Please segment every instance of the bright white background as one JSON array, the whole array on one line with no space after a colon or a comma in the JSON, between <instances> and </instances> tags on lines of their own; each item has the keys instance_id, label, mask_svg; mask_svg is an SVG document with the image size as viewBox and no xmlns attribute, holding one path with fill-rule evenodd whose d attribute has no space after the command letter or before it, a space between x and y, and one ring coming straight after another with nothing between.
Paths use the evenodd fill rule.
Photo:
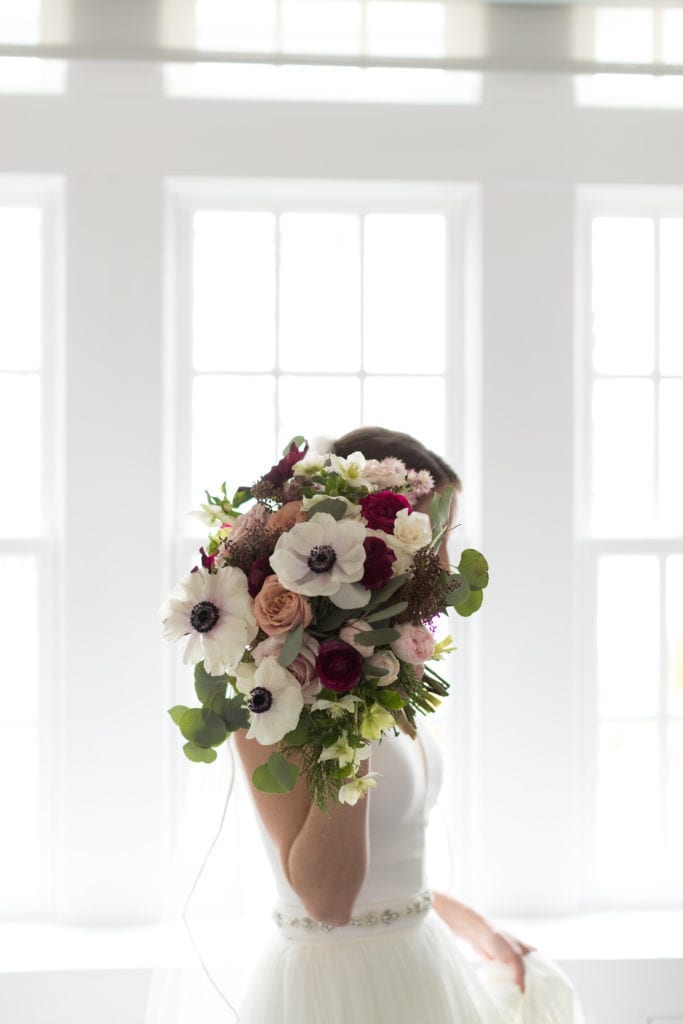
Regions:
<instances>
[{"instance_id":1,"label":"bright white background","mask_svg":"<svg viewBox=\"0 0 683 1024\"><path fill-rule=\"evenodd\" d=\"M143 63L80 63L70 69L67 92L50 95L0 95L0 205L44 205L42 536L1 540L9 552L38 550L41 562L39 686L34 710L7 711L1 790L10 809L14 792L31 792L33 731L40 748L37 834L7 866L0 883L5 917L101 925L155 922L163 905L164 873L178 800L190 771L164 709L186 694L187 677L177 672L181 649L170 651L159 637L155 609L188 563L180 496L191 488L186 415L190 373L183 344L189 252L182 235L192 203L279 208L291 195L324 196L334 208L431 205L449 217L451 314L447 381L462 407L449 414L445 449L467 485L461 510L470 541L485 550L493 570L485 611L459 634L455 660L449 813L455 851L454 892L492 916L570 915L604 909L681 907L680 878L663 878L645 860L640 876L611 883L596 870L595 821L597 699L593 573L598 544L590 523L589 223L593 214L682 216L680 109L612 109L577 105L570 78L540 75L486 75L480 97L461 104L315 103L168 97L160 69ZM636 1003L626 1003L619 1021L638 1004L660 1014L682 1013L683 997L645 978ZM14 652L2 693L13 694L28 653L17 650L15 619L6 614L3 644ZM657 922L644 933L651 948L673 956ZM591 991L595 1008L610 1005L603 976ZM681 551L680 528L664 536L666 550ZM36 474L25 481L27 507L39 482ZM11 425L2 440L6 460L13 452ZM656 827L633 817L634 836ZM633 489L638 493L640 465L633 460Z\"/></svg>"}]
</instances>

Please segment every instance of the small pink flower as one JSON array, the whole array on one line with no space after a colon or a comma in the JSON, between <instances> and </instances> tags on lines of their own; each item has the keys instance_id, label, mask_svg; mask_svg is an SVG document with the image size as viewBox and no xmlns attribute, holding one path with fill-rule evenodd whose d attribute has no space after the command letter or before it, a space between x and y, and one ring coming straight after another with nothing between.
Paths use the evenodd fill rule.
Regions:
<instances>
[{"instance_id":1,"label":"small pink flower","mask_svg":"<svg viewBox=\"0 0 683 1024\"><path fill-rule=\"evenodd\" d=\"M374 646L359 644L357 640L358 635L371 630L373 628L371 624L363 620L355 619L350 619L341 629L339 635L340 640L352 647L366 658L371 656L375 650Z\"/></svg>"},{"instance_id":2,"label":"small pink flower","mask_svg":"<svg viewBox=\"0 0 683 1024\"><path fill-rule=\"evenodd\" d=\"M323 687L319 679L315 667L315 663L319 648L319 641L304 631L302 646L297 656L287 669L300 682L305 703L310 704ZM286 640L286 636L271 636L257 645L252 652L257 667L267 656L278 657Z\"/></svg>"},{"instance_id":3,"label":"small pink flower","mask_svg":"<svg viewBox=\"0 0 683 1024\"><path fill-rule=\"evenodd\" d=\"M432 656L435 644L433 635L427 628L419 624L402 623L396 627L400 635L390 646L395 655L401 660L414 665L422 664Z\"/></svg>"},{"instance_id":4,"label":"small pink flower","mask_svg":"<svg viewBox=\"0 0 683 1024\"><path fill-rule=\"evenodd\" d=\"M267 525L271 515L270 511L264 504L258 503L237 519L228 536L227 541L232 542L238 541L240 537L247 534L256 524Z\"/></svg>"}]
</instances>

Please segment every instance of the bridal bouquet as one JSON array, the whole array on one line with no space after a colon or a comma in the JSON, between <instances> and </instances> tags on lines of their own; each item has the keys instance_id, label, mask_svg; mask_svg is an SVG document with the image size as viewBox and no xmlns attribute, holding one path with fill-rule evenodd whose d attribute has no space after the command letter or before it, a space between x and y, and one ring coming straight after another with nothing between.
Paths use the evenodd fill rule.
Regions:
<instances>
[{"instance_id":1,"label":"bridal bouquet","mask_svg":"<svg viewBox=\"0 0 683 1024\"><path fill-rule=\"evenodd\" d=\"M219 496L209 494L197 515L213 530L198 565L182 578L158 611L166 640L189 637L182 661L194 665L194 684L200 707L175 706L168 711L186 741L182 750L191 761L212 762L220 745L237 729L248 729L247 738L276 748L251 777L255 788L272 793L290 792L302 771L312 798L323 811L331 798L354 805L376 782L376 773L357 774L374 741L398 722L415 735L416 713L434 712L449 686L431 665L453 649L450 636L437 643L432 632L438 616L452 607L464 617L479 609L489 577L486 559L472 548L463 551L456 571L443 568L437 554L448 527L453 487L437 492L429 472L410 470L398 459L369 460L358 451L346 458L312 451L300 436L286 446L282 459L250 487L241 487L229 501L224 482ZM433 491L428 515L415 510L414 504Z\"/></svg>"}]
</instances>

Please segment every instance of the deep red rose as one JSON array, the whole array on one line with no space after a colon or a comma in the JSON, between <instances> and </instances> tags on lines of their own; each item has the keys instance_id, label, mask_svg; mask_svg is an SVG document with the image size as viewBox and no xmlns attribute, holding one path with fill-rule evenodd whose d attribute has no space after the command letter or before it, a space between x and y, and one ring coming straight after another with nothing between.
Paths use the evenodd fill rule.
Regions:
<instances>
[{"instance_id":1,"label":"deep red rose","mask_svg":"<svg viewBox=\"0 0 683 1024\"><path fill-rule=\"evenodd\" d=\"M351 646L339 640L329 640L321 643L316 659L315 666L316 673L325 687L340 693L349 691L355 687L360 680L363 663L363 656Z\"/></svg>"},{"instance_id":2,"label":"deep red rose","mask_svg":"<svg viewBox=\"0 0 683 1024\"><path fill-rule=\"evenodd\" d=\"M407 509L409 513L413 511L407 497L387 490L371 493L361 499L360 503L363 515L370 529L380 529L387 533L394 533L394 523L396 516L401 509Z\"/></svg>"},{"instance_id":3,"label":"deep red rose","mask_svg":"<svg viewBox=\"0 0 683 1024\"><path fill-rule=\"evenodd\" d=\"M304 457L308 450L308 444L301 451L293 442L289 450L278 463L271 467L271 469L261 478L276 487L282 486L292 475L292 467Z\"/></svg>"},{"instance_id":4,"label":"deep red rose","mask_svg":"<svg viewBox=\"0 0 683 1024\"><path fill-rule=\"evenodd\" d=\"M251 597L254 598L259 594L265 581L268 576L273 574L273 570L270 564L268 556L263 556L256 559L252 564L247 577L248 591Z\"/></svg>"},{"instance_id":5,"label":"deep red rose","mask_svg":"<svg viewBox=\"0 0 683 1024\"><path fill-rule=\"evenodd\" d=\"M364 566L364 572L361 582L364 587L371 590L379 589L387 583L392 575L392 567L397 558L395 553L380 537L367 537L363 542L366 555Z\"/></svg>"}]
</instances>

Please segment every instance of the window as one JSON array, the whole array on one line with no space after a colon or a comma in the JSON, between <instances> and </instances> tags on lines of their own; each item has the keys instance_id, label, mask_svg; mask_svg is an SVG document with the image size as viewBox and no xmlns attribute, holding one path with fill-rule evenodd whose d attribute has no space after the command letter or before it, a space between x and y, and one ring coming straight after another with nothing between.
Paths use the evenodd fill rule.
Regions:
<instances>
[{"instance_id":1,"label":"window","mask_svg":"<svg viewBox=\"0 0 683 1024\"><path fill-rule=\"evenodd\" d=\"M588 793L593 824L591 885L598 893L639 903L682 892L679 868L683 851L680 809L683 792L683 472L680 448L683 431L683 293L679 285L683 254L683 196L637 201L593 194L585 206L584 252L587 270L585 332L589 339L585 368L586 466L590 480L585 499L586 610L594 656L593 734L595 745L596 791Z\"/></svg>"},{"instance_id":2,"label":"window","mask_svg":"<svg viewBox=\"0 0 683 1024\"><path fill-rule=\"evenodd\" d=\"M54 583L55 501L55 451L49 439L53 436L54 412L56 245L57 187L42 187L0 178L0 471L2 494L0 502L0 646L3 662L0 680L3 742L0 754L0 787L5 827L0 852L0 903L6 913L43 911L50 898L51 847L53 687L55 679L54 645L56 604L51 599Z\"/></svg>"}]
</instances>

